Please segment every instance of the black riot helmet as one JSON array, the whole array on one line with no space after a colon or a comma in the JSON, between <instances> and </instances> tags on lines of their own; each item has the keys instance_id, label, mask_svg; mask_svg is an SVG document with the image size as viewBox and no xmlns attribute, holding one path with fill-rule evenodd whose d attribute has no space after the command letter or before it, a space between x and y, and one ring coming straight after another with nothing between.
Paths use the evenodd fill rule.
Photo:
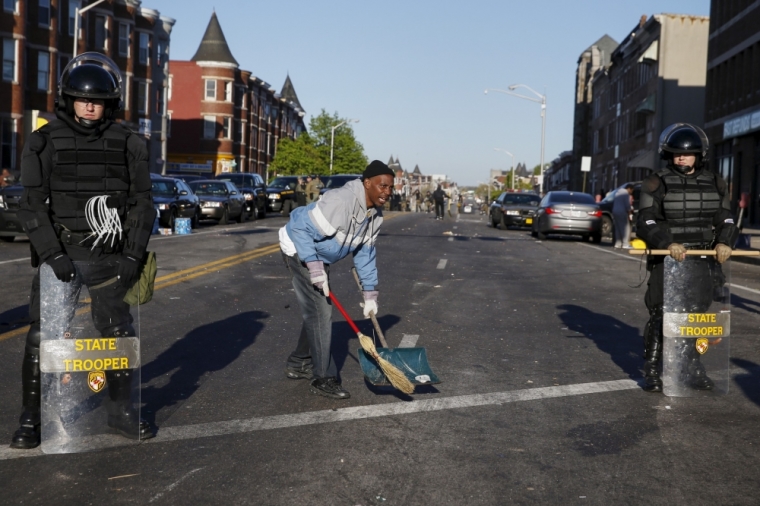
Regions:
<instances>
[{"instance_id":1,"label":"black riot helmet","mask_svg":"<svg viewBox=\"0 0 760 506\"><path fill-rule=\"evenodd\" d=\"M70 116L74 116L73 101L77 98L101 99L105 101L104 119L108 119L122 107L122 84L121 75L117 65L107 57L99 53L86 52L73 59L64 69L58 84L58 95L56 99L57 107ZM79 119L82 124L92 123L87 120Z\"/></svg>"},{"instance_id":2,"label":"black riot helmet","mask_svg":"<svg viewBox=\"0 0 760 506\"><path fill-rule=\"evenodd\" d=\"M695 168L701 168L706 161L709 149L709 141L704 131L700 128L694 125L686 123L676 123L666 128L662 133L659 140L659 151L660 157L668 162L668 166L677 170L683 173L687 173L691 171L692 167L684 166L678 166L673 163L673 156L679 154L694 154L696 157Z\"/></svg>"}]
</instances>

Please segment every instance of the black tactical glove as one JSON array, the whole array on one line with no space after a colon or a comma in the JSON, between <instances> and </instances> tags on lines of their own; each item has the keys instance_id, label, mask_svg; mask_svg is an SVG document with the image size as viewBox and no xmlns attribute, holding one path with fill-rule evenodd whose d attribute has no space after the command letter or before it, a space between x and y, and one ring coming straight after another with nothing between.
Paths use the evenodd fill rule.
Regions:
<instances>
[{"instance_id":1,"label":"black tactical glove","mask_svg":"<svg viewBox=\"0 0 760 506\"><path fill-rule=\"evenodd\" d=\"M75 275L76 271L74 266L69 257L65 254L61 253L56 253L45 262L53 268L56 278L63 282L71 282Z\"/></svg>"},{"instance_id":2,"label":"black tactical glove","mask_svg":"<svg viewBox=\"0 0 760 506\"><path fill-rule=\"evenodd\" d=\"M126 254L121 256L118 271L118 278L120 283L127 288L131 288L137 280L140 270L141 262L137 259Z\"/></svg>"}]
</instances>

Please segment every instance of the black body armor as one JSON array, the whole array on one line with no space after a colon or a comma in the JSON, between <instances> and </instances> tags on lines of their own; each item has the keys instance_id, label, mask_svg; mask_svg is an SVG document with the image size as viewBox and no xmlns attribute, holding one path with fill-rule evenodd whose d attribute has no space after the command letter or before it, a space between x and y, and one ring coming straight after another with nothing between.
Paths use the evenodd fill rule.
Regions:
<instances>
[{"instance_id":1,"label":"black body armor","mask_svg":"<svg viewBox=\"0 0 760 506\"><path fill-rule=\"evenodd\" d=\"M107 128L99 137L94 139L76 135L72 129L62 122L54 122L49 129L49 136L55 150L50 178L50 205L52 221L74 232L90 232L85 216L85 205L90 198L102 195L109 195L109 207L117 208L121 218L124 219L130 182L126 156L127 131L120 127Z\"/></svg>"},{"instance_id":2,"label":"black body armor","mask_svg":"<svg viewBox=\"0 0 760 506\"><path fill-rule=\"evenodd\" d=\"M719 192L714 175L705 171L694 177L682 176L669 167L657 173L665 185L665 195L663 199L663 211L666 219L674 242L692 245L700 244L709 245L713 240L713 218L721 206L722 197Z\"/></svg>"}]
</instances>

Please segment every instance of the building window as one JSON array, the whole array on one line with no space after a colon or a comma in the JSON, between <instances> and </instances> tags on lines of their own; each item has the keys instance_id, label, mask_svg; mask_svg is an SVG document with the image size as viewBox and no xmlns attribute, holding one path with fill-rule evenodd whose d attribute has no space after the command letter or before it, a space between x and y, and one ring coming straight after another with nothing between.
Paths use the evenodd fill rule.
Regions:
<instances>
[{"instance_id":1,"label":"building window","mask_svg":"<svg viewBox=\"0 0 760 506\"><path fill-rule=\"evenodd\" d=\"M15 58L16 52L16 42L12 39L3 39L3 81L16 82L16 62Z\"/></svg>"},{"instance_id":2,"label":"building window","mask_svg":"<svg viewBox=\"0 0 760 506\"><path fill-rule=\"evenodd\" d=\"M39 0L38 7L38 24L41 26L48 27L50 24L50 0Z\"/></svg>"},{"instance_id":3,"label":"building window","mask_svg":"<svg viewBox=\"0 0 760 506\"><path fill-rule=\"evenodd\" d=\"M203 137L206 139L212 139L216 138L216 116L204 116L203 131Z\"/></svg>"},{"instance_id":4,"label":"building window","mask_svg":"<svg viewBox=\"0 0 760 506\"><path fill-rule=\"evenodd\" d=\"M238 120L234 120L233 127L234 125L234 133L233 131L234 138L234 142L242 144L243 142L243 137L242 132L243 134L243 130L241 127L241 122Z\"/></svg>"},{"instance_id":5,"label":"building window","mask_svg":"<svg viewBox=\"0 0 760 506\"><path fill-rule=\"evenodd\" d=\"M18 0L3 0L3 11L8 12L16 14L18 13Z\"/></svg>"},{"instance_id":6,"label":"building window","mask_svg":"<svg viewBox=\"0 0 760 506\"><path fill-rule=\"evenodd\" d=\"M148 89L149 85L145 82L138 82L137 97L137 113L145 113L148 109L148 100L149 96Z\"/></svg>"},{"instance_id":7,"label":"building window","mask_svg":"<svg viewBox=\"0 0 760 506\"><path fill-rule=\"evenodd\" d=\"M145 33L139 33L139 49L138 60L140 64L144 65L148 65L149 59L149 34Z\"/></svg>"},{"instance_id":8,"label":"building window","mask_svg":"<svg viewBox=\"0 0 760 506\"><path fill-rule=\"evenodd\" d=\"M223 117L223 138L226 139L231 139L231 134L230 130L231 126L231 118L227 117Z\"/></svg>"},{"instance_id":9,"label":"building window","mask_svg":"<svg viewBox=\"0 0 760 506\"><path fill-rule=\"evenodd\" d=\"M216 100L216 80L208 79L205 82L205 100Z\"/></svg>"},{"instance_id":10,"label":"building window","mask_svg":"<svg viewBox=\"0 0 760 506\"><path fill-rule=\"evenodd\" d=\"M232 102L233 88L233 83L231 82L226 82L225 85L225 101L230 102Z\"/></svg>"},{"instance_id":11,"label":"building window","mask_svg":"<svg viewBox=\"0 0 760 506\"><path fill-rule=\"evenodd\" d=\"M59 56L58 61L57 75L57 79L60 79L63 70L69 62L70 60L71 59L66 56Z\"/></svg>"},{"instance_id":12,"label":"building window","mask_svg":"<svg viewBox=\"0 0 760 506\"><path fill-rule=\"evenodd\" d=\"M156 64L159 68L161 66L163 61L164 61L163 55L165 44L164 42L159 42L156 46L156 59L155 57Z\"/></svg>"},{"instance_id":13,"label":"building window","mask_svg":"<svg viewBox=\"0 0 760 506\"><path fill-rule=\"evenodd\" d=\"M123 94L124 111L130 110L130 81L129 76L123 73L121 75L122 78Z\"/></svg>"},{"instance_id":14,"label":"building window","mask_svg":"<svg viewBox=\"0 0 760 506\"><path fill-rule=\"evenodd\" d=\"M250 135L251 143L251 148L255 150L257 149L258 142L258 133L257 128L253 127L251 129L251 137Z\"/></svg>"},{"instance_id":15,"label":"building window","mask_svg":"<svg viewBox=\"0 0 760 506\"><path fill-rule=\"evenodd\" d=\"M69 0L68 21L68 33L70 36L74 36L75 22L76 10L81 8L81 0Z\"/></svg>"},{"instance_id":16,"label":"building window","mask_svg":"<svg viewBox=\"0 0 760 506\"><path fill-rule=\"evenodd\" d=\"M95 49L102 50L107 50L107 17L99 15L95 19Z\"/></svg>"},{"instance_id":17,"label":"building window","mask_svg":"<svg viewBox=\"0 0 760 506\"><path fill-rule=\"evenodd\" d=\"M49 88L49 82L50 56L48 52L40 51L38 54L37 81L37 89L40 90L47 91Z\"/></svg>"},{"instance_id":18,"label":"building window","mask_svg":"<svg viewBox=\"0 0 760 506\"><path fill-rule=\"evenodd\" d=\"M118 40L118 51L120 56L129 57L129 48L130 26L125 23L119 23Z\"/></svg>"},{"instance_id":19,"label":"building window","mask_svg":"<svg viewBox=\"0 0 760 506\"><path fill-rule=\"evenodd\" d=\"M15 169L16 141L15 120L10 118L3 118L0 124L0 168Z\"/></svg>"}]
</instances>

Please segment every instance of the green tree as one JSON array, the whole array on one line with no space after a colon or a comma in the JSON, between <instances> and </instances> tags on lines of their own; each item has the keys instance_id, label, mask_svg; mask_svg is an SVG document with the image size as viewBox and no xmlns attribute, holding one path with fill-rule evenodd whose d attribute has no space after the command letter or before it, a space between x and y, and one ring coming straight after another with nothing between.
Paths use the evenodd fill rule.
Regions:
<instances>
[{"instance_id":1,"label":"green tree","mask_svg":"<svg viewBox=\"0 0 760 506\"><path fill-rule=\"evenodd\" d=\"M345 123L334 130L333 174L340 174L361 173L368 163L362 144L356 140L351 123ZM314 141L314 145L324 163L324 169L320 174L329 174L331 140L332 128L347 120L344 118L340 118L337 112L330 116L323 108L321 113L310 120L309 126L310 134Z\"/></svg>"},{"instance_id":2,"label":"green tree","mask_svg":"<svg viewBox=\"0 0 760 506\"><path fill-rule=\"evenodd\" d=\"M322 173L323 163L319 153L314 145L314 141L308 133L304 132L296 139L285 138L279 141L276 155L270 167L270 173L281 175L301 175L318 173Z\"/></svg>"},{"instance_id":3,"label":"green tree","mask_svg":"<svg viewBox=\"0 0 760 506\"><path fill-rule=\"evenodd\" d=\"M330 175L330 148L332 127L346 120L339 117L337 112L331 116L323 109L319 115L312 118L309 123L309 132L301 134L295 141L288 138L279 141L275 157L270 167L270 172L285 175L300 175L311 174ZM368 162L362 144L357 141L350 123L346 123L335 129L333 163L333 174L350 173L362 173Z\"/></svg>"}]
</instances>

